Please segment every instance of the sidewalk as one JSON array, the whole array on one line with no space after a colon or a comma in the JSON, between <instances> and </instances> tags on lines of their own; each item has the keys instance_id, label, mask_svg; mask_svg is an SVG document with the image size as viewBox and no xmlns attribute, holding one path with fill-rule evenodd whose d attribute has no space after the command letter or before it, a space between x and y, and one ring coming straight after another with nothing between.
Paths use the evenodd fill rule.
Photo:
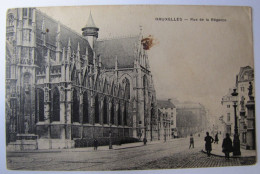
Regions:
<instances>
[{"instance_id":1,"label":"sidewalk","mask_svg":"<svg viewBox=\"0 0 260 174\"><path fill-rule=\"evenodd\" d=\"M211 154L216 156L225 157L225 155L222 151L222 141L219 141L218 144L216 144L212 143L212 149ZM232 158L247 157L252 157L257 155L257 154L256 150L247 150L240 148L241 154L241 156L233 156L232 152L230 153L230 157ZM206 153L205 148L203 148L202 152Z\"/></svg>"},{"instance_id":2,"label":"sidewalk","mask_svg":"<svg viewBox=\"0 0 260 174\"><path fill-rule=\"evenodd\" d=\"M8 153L47 153L51 152L56 153L64 152L68 151L73 152L90 152L94 151L94 148L92 147L81 147L83 148L79 148L63 149L49 149L31 150L15 151L11 151L7 150ZM112 145L113 149L109 149L109 146L98 146L98 151L103 151L116 150L132 148L144 146L143 142L138 142L134 143L131 143L119 145ZM146 145L148 145L147 146L156 144L161 143L163 143L163 141L159 141L158 140L154 141L148 141ZM171 141L173 140L168 140Z\"/></svg>"}]
</instances>

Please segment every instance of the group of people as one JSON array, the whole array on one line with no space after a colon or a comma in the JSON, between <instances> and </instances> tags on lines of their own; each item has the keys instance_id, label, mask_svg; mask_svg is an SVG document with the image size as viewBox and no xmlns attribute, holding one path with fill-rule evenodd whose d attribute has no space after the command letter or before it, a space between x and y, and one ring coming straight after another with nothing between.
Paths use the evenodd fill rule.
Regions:
<instances>
[{"instance_id":1,"label":"group of people","mask_svg":"<svg viewBox=\"0 0 260 174\"><path fill-rule=\"evenodd\" d=\"M229 157L230 152L234 151L233 150L232 141L229 134L227 132L226 136L223 141L222 146L222 152L225 154L225 158L228 159L229 159L230 155ZM215 142L214 140L209 134L207 131L206 135L207 135L204 140L206 142L205 144L205 148L208 156L212 155L211 154L212 149L212 145L211 145L213 142L218 144L219 139L218 138L218 134L216 134L215 138Z\"/></svg>"},{"instance_id":2,"label":"group of people","mask_svg":"<svg viewBox=\"0 0 260 174\"><path fill-rule=\"evenodd\" d=\"M229 157L230 152L234 151L233 150L232 141L229 134L227 132L226 137L227 138L224 138L222 145L222 151L225 155L225 158L228 159L229 159L230 155ZM215 136L215 139L212 138L209 134L209 132L206 132L206 137L204 138L205 144L205 149L207 153L208 156L212 155L211 154L212 148L212 144L213 142L217 144L218 144L219 139L218 136L218 132ZM189 149L192 148L194 148L194 139L192 134L190 134L190 142Z\"/></svg>"}]
</instances>

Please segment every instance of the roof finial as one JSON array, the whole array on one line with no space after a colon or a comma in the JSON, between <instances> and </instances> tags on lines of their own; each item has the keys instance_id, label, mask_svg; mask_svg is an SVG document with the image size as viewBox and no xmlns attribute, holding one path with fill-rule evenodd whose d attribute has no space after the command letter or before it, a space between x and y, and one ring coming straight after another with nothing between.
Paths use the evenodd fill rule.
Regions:
<instances>
[{"instance_id":1,"label":"roof finial","mask_svg":"<svg viewBox=\"0 0 260 174\"><path fill-rule=\"evenodd\" d=\"M97 28L92 17L92 14L90 9L90 12L87 24L85 27L93 28Z\"/></svg>"},{"instance_id":2,"label":"roof finial","mask_svg":"<svg viewBox=\"0 0 260 174\"><path fill-rule=\"evenodd\" d=\"M116 55L115 60L115 70L119 69L118 68L118 59Z\"/></svg>"},{"instance_id":3,"label":"roof finial","mask_svg":"<svg viewBox=\"0 0 260 174\"><path fill-rule=\"evenodd\" d=\"M43 16L42 25L42 32L46 32L45 29L45 18Z\"/></svg>"}]
</instances>

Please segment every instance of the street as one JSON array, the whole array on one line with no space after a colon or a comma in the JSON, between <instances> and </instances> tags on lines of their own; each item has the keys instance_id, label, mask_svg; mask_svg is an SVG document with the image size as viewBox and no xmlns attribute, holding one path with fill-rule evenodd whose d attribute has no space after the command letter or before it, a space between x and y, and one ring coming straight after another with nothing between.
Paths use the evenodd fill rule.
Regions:
<instances>
[{"instance_id":1,"label":"street","mask_svg":"<svg viewBox=\"0 0 260 174\"><path fill-rule=\"evenodd\" d=\"M69 170L87 170L91 171L102 170L125 170L136 169L137 170L148 169L184 168L205 167L232 166L249 165L255 163L255 157L251 157L246 159L242 158L233 158L227 161L222 157L213 156L209 157L200 151L204 148L204 142L202 137L195 137L195 149L189 149L189 138L175 139L165 143L162 142L158 143L150 143L146 146L142 146L115 150L106 150L100 147L96 152L91 148L81 149L61 150L59 149L55 151L29 152L7 152L7 165L10 170L46 170L50 171Z\"/></svg>"}]
</instances>

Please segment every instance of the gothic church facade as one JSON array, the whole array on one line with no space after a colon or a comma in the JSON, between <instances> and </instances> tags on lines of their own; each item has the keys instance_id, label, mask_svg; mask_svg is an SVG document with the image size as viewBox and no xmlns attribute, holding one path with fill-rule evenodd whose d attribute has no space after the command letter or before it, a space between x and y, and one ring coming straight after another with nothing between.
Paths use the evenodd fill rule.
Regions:
<instances>
[{"instance_id":1,"label":"gothic church facade","mask_svg":"<svg viewBox=\"0 0 260 174\"><path fill-rule=\"evenodd\" d=\"M6 129L8 142L15 141L17 136L24 135L37 135L38 148L73 148L75 139L90 138L102 138L111 136L118 139L126 137L152 137L153 126L156 128L157 113L156 94L154 86L147 53L142 44L143 37L141 33L136 36L106 39L98 39L99 28L95 24L90 13L87 25L82 28L82 35L78 34L71 29L38 10L34 8L25 8L21 9L10 9L7 14L6 43Z\"/></svg>"}]
</instances>

